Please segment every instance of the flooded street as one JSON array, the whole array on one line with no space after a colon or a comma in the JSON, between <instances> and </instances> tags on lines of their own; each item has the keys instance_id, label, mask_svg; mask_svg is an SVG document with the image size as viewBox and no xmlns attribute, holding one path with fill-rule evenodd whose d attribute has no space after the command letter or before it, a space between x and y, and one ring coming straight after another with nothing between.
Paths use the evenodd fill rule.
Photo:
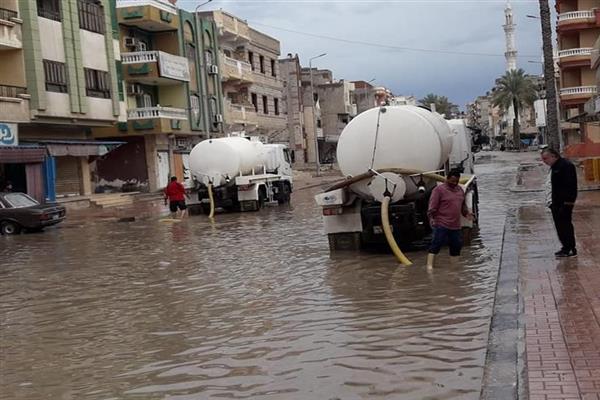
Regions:
<instances>
[{"instance_id":1,"label":"flooded street","mask_svg":"<svg viewBox=\"0 0 600 400\"><path fill-rule=\"evenodd\" d=\"M43 233L0 238L0 336L1 340L0 399L178 399L475 399L479 396L506 209L522 204L522 200L535 201L540 193L517 194L509 192L518 161L533 155L483 153L478 165L481 229L472 246L464 250L461 266L437 268L430 276L424 267L426 253L410 253L414 266L402 267L388 254L356 254L330 255L319 212L312 198L317 189L296 192L291 207L275 207L256 213L219 215L213 226L201 215L176 224L150 220L127 223L106 222L50 229ZM445 249L440 264L448 260Z\"/></svg>"}]
</instances>

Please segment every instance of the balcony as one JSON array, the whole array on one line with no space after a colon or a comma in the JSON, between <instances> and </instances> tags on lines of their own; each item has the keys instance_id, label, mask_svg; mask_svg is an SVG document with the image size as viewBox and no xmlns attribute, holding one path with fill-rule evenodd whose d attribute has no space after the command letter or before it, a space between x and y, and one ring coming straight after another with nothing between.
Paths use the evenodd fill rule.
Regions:
<instances>
[{"instance_id":1,"label":"balcony","mask_svg":"<svg viewBox=\"0 0 600 400\"><path fill-rule=\"evenodd\" d=\"M117 0L117 13L118 23L123 25L136 27L147 31L156 32L177 30L179 27L179 17L177 7L173 5L166 0Z\"/></svg>"},{"instance_id":2,"label":"balcony","mask_svg":"<svg viewBox=\"0 0 600 400\"><path fill-rule=\"evenodd\" d=\"M598 69L600 66L600 36L595 43L593 50L592 48L591 61L591 68L594 69Z\"/></svg>"},{"instance_id":3,"label":"balcony","mask_svg":"<svg viewBox=\"0 0 600 400\"><path fill-rule=\"evenodd\" d=\"M30 96L26 92L26 88L20 87L0 85L0 120L6 122L27 122L30 120L29 101Z\"/></svg>"},{"instance_id":4,"label":"balcony","mask_svg":"<svg viewBox=\"0 0 600 400\"><path fill-rule=\"evenodd\" d=\"M163 107L158 105L153 107L133 108L127 110L127 122L122 122L113 127L105 128L93 128L92 133L95 138L111 137L127 135L154 134L169 134L173 133L178 135L190 133L190 126L186 109L167 107Z\"/></svg>"},{"instance_id":5,"label":"balcony","mask_svg":"<svg viewBox=\"0 0 600 400\"><path fill-rule=\"evenodd\" d=\"M573 48L575 49L570 49L558 51L558 61L561 67L565 67L569 66L573 67L580 66L589 66L591 61L592 48Z\"/></svg>"},{"instance_id":6,"label":"balcony","mask_svg":"<svg viewBox=\"0 0 600 400\"><path fill-rule=\"evenodd\" d=\"M211 17L219 30L220 40L234 43L247 42L250 40L250 31L247 23L223 11L213 11L208 14L203 14Z\"/></svg>"},{"instance_id":7,"label":"balcony","mask_svg":"<svg viewBox=\"0 0 600 400\"><path fill-rule=\"evenodd\" d=\"M257 126L258 122L257 114L253 106L248 106L240 104L232 103L229 101L225 101L225 124L229 126L240 125L245 127L248 126Z\"/></svg>"},{"instance_id":8,"label":"balcony","mask_svg":"<svg viewBox=\"0 0 600 400\"><path fill-rule=\"evenodd\" d=\"M578 87L574 87L564 88L560 89L560 100L562 105L567 107L571 106L575 106L584 103L592 97L597 93L597 86L580 86Z\"/></svg>"},{"instance_id":9,"label":"balcony","mask_svg":"<svg viewBox=\"0 0 600 400\"><path fill-rule=\"evenodd\" d=\"M221 75L223 81L232 81L232 83L242 84L243 83L253 83L253 78L252 69L250 64L246 62L238 60L222 55L222 62Z\"/></svg>"},{"instance_id":10,"label":"balcony","mask_svg":"<svg viewBox=\"0 0 600 400\"><path fill-rule=\"evenodd\" d=\"M22 30L21 26L23 21L18 18L18 14L16 11L0 8L0 51L7 50L22 49Z\"/></svg>"},{"instance_id":11,"label":"balcony","mask_svg":"<svg viewBox=\"0 0 600 400\"><path fill-rule=\"evenodd\" d=\"M128 120L132 120L151 119L158 118L179 119L186 120L188 119L186 110L177 108L166 107L162 107L159 105L154 107L136 108L127 110L127 116Z\"/></svg>"},{"instance_id":12,"label":"balcony","mask_svg":"<svg viewBox=\"0 0 600 400\"><path fill-rule=\"evenodd\" d=\"M150 85L172 85L190 81L190 76L188 60L184 57L177 56L160 51L144 51L138 52L121 53L121 58L123 66L124 79L129 82L140 83Z\"/></svg>"},{"instance_id":13,"label":"balcony","mask_svg":"<svg viewBox=\"0 0 600 400\"><path fill-rule=\"evenodd\" d=\"M597 21L596 16L596 10L585 10L583 11L575 11L563 13L558 15L558 24L557 29L560 30L578 29L585 28L590 25L596 25Z\"/></svg>"}]
</instances>

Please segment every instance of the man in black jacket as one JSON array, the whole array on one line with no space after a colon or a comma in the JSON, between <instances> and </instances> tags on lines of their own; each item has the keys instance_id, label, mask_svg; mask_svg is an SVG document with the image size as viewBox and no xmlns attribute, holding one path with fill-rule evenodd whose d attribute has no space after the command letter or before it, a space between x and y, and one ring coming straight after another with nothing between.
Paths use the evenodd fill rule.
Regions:
<instances>
[{"instance_id":1,"label":"man in black jacket","mask_svg":"<svg viewBox=\"0 0 600 400\"><path fill-rule=\"evenodd\" d=\"M549 207L550 207L559 239L562 245L562 249L554 254L558 257L573 257L577 255L576 245L572 217L573 208L577 197L577 179L576 168L569 160L562 158L558 152L550 148L545 148L542 152L542 161L550 167L551 194L548 198Z\"/></svg>"}]
</instances>

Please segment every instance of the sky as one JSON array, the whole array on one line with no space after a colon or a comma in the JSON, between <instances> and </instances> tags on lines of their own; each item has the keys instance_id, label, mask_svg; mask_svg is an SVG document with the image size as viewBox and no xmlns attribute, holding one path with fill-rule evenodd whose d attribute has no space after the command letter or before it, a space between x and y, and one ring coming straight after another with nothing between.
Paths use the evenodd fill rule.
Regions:
<instances>
[{"instance_id":1,"label":"sky","mask_svg":"<svg viewBox=\"0 0 600 400\"><path fill-rule=\"evenodd\" d=\"M491 89L496 78L505 72L505 37L503 29L505 0L252 0L214 0L200 10L222 9L248 21L252 27L280 40L282 57L290 53L299 55L301 64L306 67L310 58L323 53L328 55L313 61L313 67L332 69L335 79L374 81L374 85L387 87L396 95L413 95L420 99L428 93L443 95L464 109L465 104ZM532 74L542 74L540 21L525 15L539 15L539 0L512 0L518 55L517 66ZM177 0L181 8L192 10L204 0ZM552 9L555 1L549 0ZM412 49L423 49L428 51L417 51Z\"/></svg>"}]
</instances>

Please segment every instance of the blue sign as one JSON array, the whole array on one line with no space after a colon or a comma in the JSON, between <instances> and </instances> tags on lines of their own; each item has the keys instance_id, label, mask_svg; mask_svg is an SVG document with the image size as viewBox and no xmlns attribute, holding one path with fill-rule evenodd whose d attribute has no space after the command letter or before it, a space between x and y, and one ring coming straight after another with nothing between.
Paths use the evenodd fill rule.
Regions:
<instances>
[{"instance_id":1,"label":"blue sign","mask_svg":"<svg viewBox=\"0 0 600 400\"><path fill-rule=\"evenodd\" d=\"M0 123L0 146L18 146L18 137L17 124Z\"/></svg>"}]
</instances>

